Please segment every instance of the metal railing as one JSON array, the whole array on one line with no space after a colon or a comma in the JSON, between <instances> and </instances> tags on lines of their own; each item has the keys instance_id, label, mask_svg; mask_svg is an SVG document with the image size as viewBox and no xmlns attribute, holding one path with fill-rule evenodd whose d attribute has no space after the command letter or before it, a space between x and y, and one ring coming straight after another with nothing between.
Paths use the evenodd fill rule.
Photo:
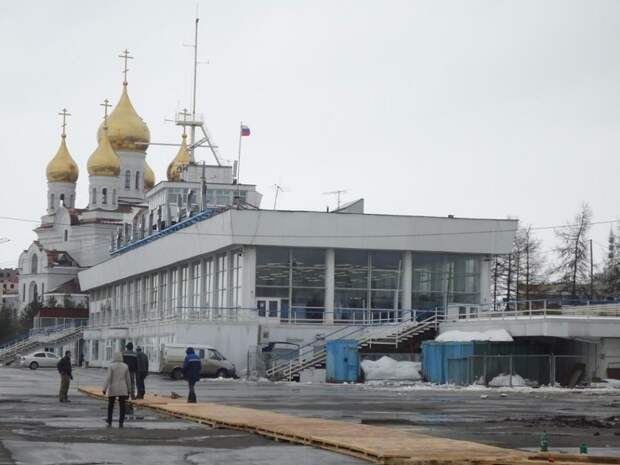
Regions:
<instances>
[{"instance_id":1,"label":"metal railing","mask_svg":"<svg viewBox=\"0 0 620 465\"><path fill-rule=\"evenodd\" d=\"M255 307L215 307L177 306L174 312L166 312L161 315L161 310L153 310L141 311L136 315L133 311L128 314L121 312L100 312L91 314L88 327L92 329L117 325L124 325L155 322L182 321L257 321L274 322L285 325L313 324L318 325L360 325L365 326L374 325L395 324L405 321L415 313L418 319L435 314L440 310L390 309L337 308L332 312L325 311L324 307L307 307L295 306L282 311L276 316L270 316L267 309L263 317Z\"/></svg>"},{"instance_id":2,"label":"metal railing","mask_svg":"<svg viewBox=\"0 0 620 465\"><path fill-rule=\"evenodd\" d=\"M338 329L321 338L301 346L298 350L283 356L271 358L270 365L266 371L266 375L272 378L282 376L290 380L291 376L310 366L324 363L326 356L325 344L330 341L350 339L356 340L360 347L366 346L391 344L396 346L409 338L433 328L437 328L438 321L442 319L442 313L437 310L432 312L424 311L420 315L414 310L400 315L400 321L391 321L380 324L372 323L347 326Z\"/></svg>"},{"instance_id":3,"label":"metal railing","mask_svg":"<svg viewBox=\"0 0 620 465\"><path fill-rule=\"evenodd\" d=\"M620 303L610 303L606 304L561 306L549 300L537 300L506 302L501 305L495 304L450 304L446 310L446 321L497 319L504 320L560 318L565 317L577 317L586 319L595 318L620 318Z\"/></svg>"}]
</instances>

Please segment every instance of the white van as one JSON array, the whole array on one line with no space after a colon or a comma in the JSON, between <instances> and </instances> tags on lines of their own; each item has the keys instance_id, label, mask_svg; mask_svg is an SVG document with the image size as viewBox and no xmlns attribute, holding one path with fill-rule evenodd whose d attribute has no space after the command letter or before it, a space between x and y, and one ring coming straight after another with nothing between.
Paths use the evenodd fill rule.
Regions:
<instances>
[{"instance_id":1,"label":"white van","mask_svg":"<svg viewBox=\"0 0 620 465\"><path fill-rule=\"evenodd\" d=\"M211 346L194 344L165 344L162 348L160 360L161 362L160 368L162 373L170 375L174 379L183 379L183 364L187 348L192 347L202 363L201 376L222 377L227 378L236 376L236 369L234 364L227 360L218 350Z\"/></svg>"}]
</instances>

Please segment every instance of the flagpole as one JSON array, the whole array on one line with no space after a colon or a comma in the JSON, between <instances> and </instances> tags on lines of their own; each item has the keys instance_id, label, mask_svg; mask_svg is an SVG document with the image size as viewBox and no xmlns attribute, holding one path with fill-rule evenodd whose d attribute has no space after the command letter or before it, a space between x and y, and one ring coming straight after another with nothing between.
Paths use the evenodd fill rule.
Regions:
<instances>
[{"instance_id":1,"label":"flagpole","mask_svg":"<svg viewBox=\"0 0 620 465\"><path fill-rule=\"evenodd\" d=\"M241 155L242 139L243 135L242 131L243 123L244 122L240 121L239 134L238 150L237 171L237 207L239 207L240 193L240 163Z\"/></svg>"}]
</instances>

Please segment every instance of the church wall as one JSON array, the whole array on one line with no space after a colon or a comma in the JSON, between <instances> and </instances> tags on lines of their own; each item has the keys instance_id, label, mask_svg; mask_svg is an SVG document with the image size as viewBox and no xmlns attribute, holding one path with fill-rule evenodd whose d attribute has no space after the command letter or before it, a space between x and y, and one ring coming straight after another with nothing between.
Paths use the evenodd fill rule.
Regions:
<instances>
[{"instance_id":1,"label":"church wall","mask_svg":"<svg viewBox=\"0 0 620 465\"><path fill-rule=\"evenodd\" d=\"M119 200L140 201L144 200L144 181L145 159L145 152L124 151L116 150L121 162L121 169L118 186Z\"/></svg>"}]
</instances>

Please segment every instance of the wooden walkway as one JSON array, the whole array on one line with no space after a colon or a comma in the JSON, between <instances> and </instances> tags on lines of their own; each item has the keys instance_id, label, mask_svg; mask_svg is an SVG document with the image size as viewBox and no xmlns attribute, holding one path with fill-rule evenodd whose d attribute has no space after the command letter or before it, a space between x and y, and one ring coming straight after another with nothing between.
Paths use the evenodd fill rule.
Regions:
<instances>
[{"instance_id":1,"label":"wooden walkway","mask_svg":"<svg viewBox=\"0 0 620 465\"><path fill-rule=\"evenodd\" d=\"M317 447L360 458L378 464L401 465L538 465L554 461L564 464L594 462L600 464L620 464L620 459L584 456L529 454L525 452L500 448L472 442L440 438L388 428L340 421L291 416L268 411L208 403L187 404L184 399L176 399L155 395L147 395L145 399L132 401L135 406L149 408L176 417L216 427L252 432L268 438ZM101 388L80 387L79 391L89 396L104 400Z\"/></svg>"}]
</instances>

